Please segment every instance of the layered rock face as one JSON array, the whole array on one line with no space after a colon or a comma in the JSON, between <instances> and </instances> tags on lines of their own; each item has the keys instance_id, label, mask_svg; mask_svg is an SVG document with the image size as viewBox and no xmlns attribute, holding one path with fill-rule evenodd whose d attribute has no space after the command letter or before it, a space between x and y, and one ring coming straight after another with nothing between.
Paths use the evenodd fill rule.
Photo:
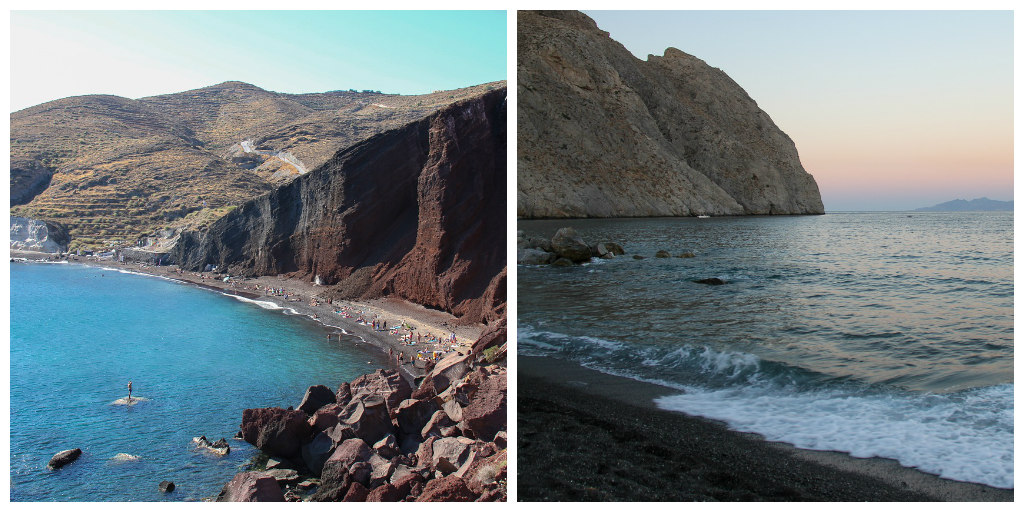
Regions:
<instances>
[{"instance_id":1,"label":"layered rock face","mask_svg":"<svg viewBox=\"0 0 1024 512\"><path fill-rule=\"evenodd\" d=\"M494 321L505 312L506 92L501 88L455 104L421 120L378 135L336 154L326 164L267 194L246 203L219 219L205 232L183 232L173 252L174 260L185 269L201 269L210 263L234 275L266 275L289 274L334 287L334 296L352 298L395 296L430 307L451 312L466 322Z\"/></svg>"},{"instance_id":2,"label":"layered rock face","mask_svg":"<svg viewBox=\"0 0 1024 512\"><path fill-rule=\"evenodd\" d=\"M571 11L518 12L518 169L517 213L520 218L665 216L768 214L819 214L824 212L817 184L801 166L794 142L774 124L741 87L720 70L673 47L642 62L582 13Z\"/></svg>"},{"instance_id":3,"label":"layered rock face","mask_svg":"<svg viewBox=\"0 0 1024 512\"><path fill-rule=\"evenodd\" d=\"M10 248L13 250L43 252L48 253L60 253L67 249L69 238L67 231L64 227L57 224L34 219L19 217L11 217L10 242Z\"/></svg>"}]
</instances>

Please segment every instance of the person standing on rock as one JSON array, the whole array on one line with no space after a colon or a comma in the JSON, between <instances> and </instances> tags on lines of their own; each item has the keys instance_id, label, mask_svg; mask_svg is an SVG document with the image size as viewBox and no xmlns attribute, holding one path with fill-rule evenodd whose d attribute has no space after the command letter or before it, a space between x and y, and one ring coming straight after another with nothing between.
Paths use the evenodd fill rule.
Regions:
<instances>
[{"instance_id":1,"label":"person standing on rock","mask_svg":"<svg viewBox=\"0 0 1024 512\"><path fill-rule=\"evenodd\" d=\"M129 405L131 402L132 383L131 379L128 384L128 396L127 401Z\"/></svg>"}]
</instances>

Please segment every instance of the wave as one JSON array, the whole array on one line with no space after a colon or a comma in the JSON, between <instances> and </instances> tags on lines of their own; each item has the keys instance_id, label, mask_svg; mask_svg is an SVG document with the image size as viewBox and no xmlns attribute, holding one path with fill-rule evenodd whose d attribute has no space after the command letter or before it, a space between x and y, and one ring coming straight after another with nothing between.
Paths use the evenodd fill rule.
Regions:
<instances>
[{"instance_id":1,"label":"wave","mask_svg":"<svg viewBox=\"0 0 1024 512\"><path fill-rule=\"evenodd\" d=\"M297 315L301 314L295 310L295 309L283 306L271 301L257 300L234 294L225 292L221 294L230 297L245 303L253 304L261 308L269 310L279 310L289 314Z\"/></svg>"},{"instance_id":2,"label":"wave","mask_svg":"<svg viewBox=\"0 0 1024 512\"><path fill-rule=\"evenodd\" d=\"M890 392L863 393L841 387L799 391L768 385L739 387L714 390L688 386L683 394L658 398L655 402L661 408L724 421L734 430L757 433L769 440L787 442L799 448L847 452L855 457L881 457L895 459L903 465L951 479L986 484L994 487L1013 488L1013 384L1004 384L945 395Z\"/></svg>"},{"instance_id":3,"label":"wave","mask_svg":"<svg viewBox=\"0 0 1024 512\"><path fill-rule=\"evenodd\" d=\"M1013 384L1001 384L945 394L912 392L884 385L834 378L746 353L696 345L668 348L636 345L586 336L574 336L518 325L518 351L525 355L556 355L601 372L675 388L683 392L656 400L657 407L726 422L731 429L760 434L769 440L786 442L803 449L842 451L857 457L883 457L947 478L1005 488L1013 488Z\"/></svg>"}]
</instances>

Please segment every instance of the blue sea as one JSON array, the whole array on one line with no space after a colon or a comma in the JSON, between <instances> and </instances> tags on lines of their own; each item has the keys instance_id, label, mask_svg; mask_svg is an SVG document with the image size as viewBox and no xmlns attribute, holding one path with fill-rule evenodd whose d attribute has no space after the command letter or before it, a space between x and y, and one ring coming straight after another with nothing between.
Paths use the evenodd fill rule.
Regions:
<instances>
[{"instance_id":1,"label":"blue sea","mask_svg":"<svg viewBox=\"0 0 1024 512\"><path fill-rule=\"evenodd\" d=\"M603 372L661 384L680 391L655 401L661 408L724 421L732 428L810 449L842 451L857 457L886 457L944 478L1013 488L1013 212L987 213L831 213L823 216L624 219L519 222L519 228L529 235L550 237L560 226L574 226L588 243L614 241L624 246L628 255L569 268L518 266L518 353L566 359ZM659 249L695 252L695 258L653 258ZM697 284L693 281L716 277L726 282L722 285Z\"/></svg>"},{"instance_id":2,"label":"blue sea","mask_svg":"<svg viewBox=\"0 0 1024 512\"><path fill-rule=\"evenodd\" d=\"M70 264L10 264L11 320L10 460L12 501L169 501L200 500L212 497L254 456L255 449L243 441L233 440L244 408L298 405L308 385L323 384L333 387L387 364L383 354L356 338L326 340L327 329L304 317L271 310L212 291L159 278ZM190 440L202 434L212 441L224 437L230 440L231 453L223 458L195 450ZM78 447L84 451L79 460L55 472L45 468L55 452ZM132 396L148 399L131 406L113 404L127 395L127 382L133 381ZM174 481L178 489L166 495L157 489L162 480Z\"/></svg>"}]
</instances>

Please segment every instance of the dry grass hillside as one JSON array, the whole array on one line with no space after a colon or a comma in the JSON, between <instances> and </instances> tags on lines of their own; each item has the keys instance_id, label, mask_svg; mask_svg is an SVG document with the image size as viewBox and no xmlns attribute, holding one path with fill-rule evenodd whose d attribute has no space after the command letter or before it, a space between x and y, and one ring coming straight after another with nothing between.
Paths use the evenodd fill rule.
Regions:
<instances>
[{"instance_id":1,"label":"dry grass hillside","mask_svg":"<svg viewBox=\"0 0 1024 512\"><path fill-rule=\"evenodd\" d=\"M228 82L200 89L134 100L110 95L95 95L64 98L11 113L11 214L61 223L69 228L73 247L97 248L115 244L131 244L140 238L166 228L194 227L212 222L235 206L326 162L335 152L376 134L423 117L451 103L505 85L500 82L423 95L409 96L353 91L301 94L274 93L243 82Z\"/></svg>"}]
</instances>

